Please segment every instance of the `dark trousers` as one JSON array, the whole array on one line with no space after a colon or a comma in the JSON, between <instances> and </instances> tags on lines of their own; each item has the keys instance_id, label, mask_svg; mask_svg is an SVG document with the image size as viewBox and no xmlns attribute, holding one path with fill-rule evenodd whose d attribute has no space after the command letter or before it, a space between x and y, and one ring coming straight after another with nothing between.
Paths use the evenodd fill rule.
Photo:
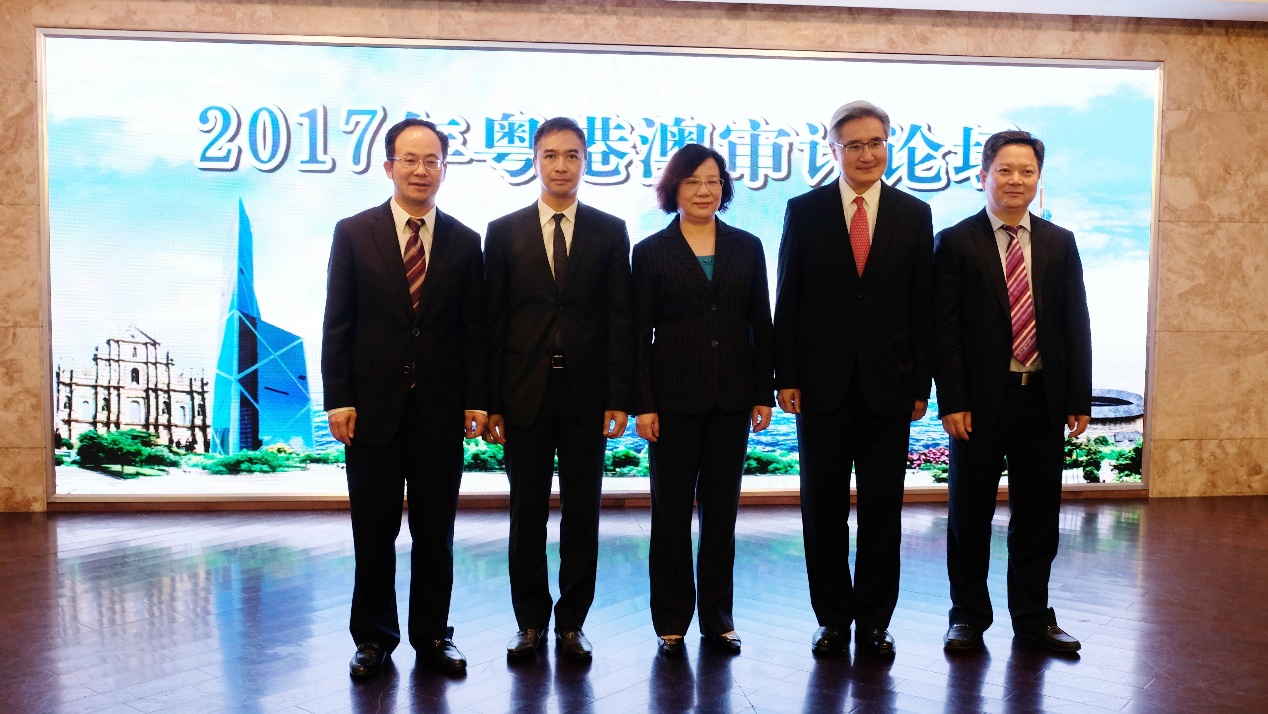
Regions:
<instances>
[{"instance_id":1,"label":"dark trousers","mask_svg":"<svg viewBox=\"0 0 1268 714\"><path fill-rule=\"evenodd\" d=\"M408 633L414 649L452 634L448 621L453 575L453 545L454 525L463 465L462 439L455 425L453 441L437 446L423 436L417 405L410 399L392 441L382 446L362 445L355 440L345 451L355 559L355 576L349 629L356 644L379 643L390 651L400 642L395 583L397 556L395 543L401 529L403 496L408 493L408 523L413 542L411 546Z\"/></svg>"},{"instance_id":2,"label":"dark trousers","mask_svg":"<svg viewBox=\"0 0 1268 714\"><path fill-rule=\"evenodd\" d=\"M659 413L659 442L649 445L651 481L650 592L653 624L658 635L685 635L698 600L701 634L718 635L733 631L733 569L735 549L735 527L748 440L749 413L716 411L697 415ZM693 579L691 532L693 501L699 517L699 543L697 572Z\"/></svg>"},{"instance_id":3,"label":"dark trousers","mask_svg":"<svg viewBox=\"0 0 1268 714\"><path fill-rule=\"evenodd\" d=\"M1032 629L1055 623L1055 614L1048 607L1048 579L1058 546L1058 524L1063 464L1063 426L1052 424L1047 413L1042 381L1024 386L1009 384L1000 416L991 428L975 427L968 442L951 440L949 480L948 569L952 603L948 621L986 629L994 620L987 584L993 518L1002 468L1007 459L1010 514L1008 533L1007 601L1015 629Z\"/></svg>"},{"instance_id":4,"label":"dark trousers","mask_svg":"<svg viewBox=\"0 0 1268 714\"><path fill-rule=\"evenodd\" d=\"M897 602L900 568L901 514L911 414L877 415L867 408L855 373L843 405L834 413L803 412L797 418L800 459L803 534L812 607L821 626L847 627L854 621L859 630L887 629ZM852 584L848 558L850 542L849 524L851 467L855 470L858 527L855 572Z\"/></svg>"},{"instance_id":5,"label":"dark trousers","mask_svg":"<svg viewBox=\"0 0 1268 714\"><path fill-rule=\"evenodd\" d=\"M510 487L509 565L512 601L519 628L545 629L550 620L552 601L549 585L546 552L547 528L554 462L557 452L561 511L559 555L559 600L554 606L556 630L581 629L594 596L598 548L598 526L602 478L606 440L603 434L603 412L578 411L568 383L566 370L550 370L542 406L535 422L526 428L508 425L505 460Z\"/></svg>"}]
</instances>

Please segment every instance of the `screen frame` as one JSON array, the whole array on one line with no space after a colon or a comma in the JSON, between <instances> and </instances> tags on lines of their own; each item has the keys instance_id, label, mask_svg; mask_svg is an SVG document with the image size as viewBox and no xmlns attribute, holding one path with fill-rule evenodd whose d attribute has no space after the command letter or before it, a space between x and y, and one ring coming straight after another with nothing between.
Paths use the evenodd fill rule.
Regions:
<instances>
[{"instance_id":1,"label":"screen frame","mask_svg":"<svg viewBox=\"0 0 1268 714\"><path fill-rule=\"evenodd\" d=\"M285 35L84 29L40 27L36 29L36 69L40 246L43 377L42 423L46 428L53 420L52 376L54 365L52 350L51 239L47 120L46 38L116 39L241 44L266 44L401 48L429 48L649 55L671 55L752 58L798 58L917 64L1105 68L1155 70L1157 81L1154 122L1145 354L1144 423L1142 433L1142 478L1140 483L1088 483L1063 485L1063 493L1076 497L1118 497L1147 496L1149 488L1155 383L1154 362L1156 343L1159 217L1165 65L1163 61L1021 57L896 53L584 43L558 43L420 38L351 37L328 35ZM294 494L57 494L54 447L51 443L45 463L45 501L50 504L103 503L273 503L329 505L347 501L347 496L322 493ZM795 503L799 497L798 487L744 488L741 497L747 503ZM905 487L904 500L935 501L946 499L946 485ZM643 489L616 489L615 502L641 505L650 501L650 487ZM503 496L484 494L460 494L460 506L503 500ZM1000 488L999 498L1006 498L1007 486Z\"/></svg>"}]
</instances>

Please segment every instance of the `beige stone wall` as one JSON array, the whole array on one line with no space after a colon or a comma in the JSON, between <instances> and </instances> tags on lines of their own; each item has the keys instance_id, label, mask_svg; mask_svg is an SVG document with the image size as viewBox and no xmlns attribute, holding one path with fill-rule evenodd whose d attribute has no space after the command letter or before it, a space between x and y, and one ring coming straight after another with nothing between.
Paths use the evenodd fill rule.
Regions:
<instances>
[{"instance_id":1,"label":"beige stone wall","mask_svg":"<svg viewBox=\"0 0 1268 714\"><path fill-rule=\"evenodd\" d=\"M1268 494L1268 401L1261 396L1268 390L1268 229L1263 220L1268 198L1268 27L1264 25L1070 17L808 8L614 0L451 2L349 0L225 1L5 0L0 4L0 510L43 510L48 447L49 383L46 258L41 236L41 180L37 129L36 31L38 27L667 45L959 55L1164 61L1163 142L1156 262L1156 330L1153 335L1152 448L1148 458L1153 496Z\"/></svg>"}]
</instances>

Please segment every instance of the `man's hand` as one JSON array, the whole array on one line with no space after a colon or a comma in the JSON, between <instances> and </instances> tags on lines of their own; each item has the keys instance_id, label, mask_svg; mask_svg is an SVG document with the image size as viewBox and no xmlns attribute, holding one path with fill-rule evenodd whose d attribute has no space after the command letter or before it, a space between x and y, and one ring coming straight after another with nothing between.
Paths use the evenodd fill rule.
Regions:
<instances>
[{"instance_id":1,"label":"man's hand","mask_svg":"<svg viewBox=\"0 0 1268 714\"><path fill-rule=\"evenodd\" d=\"M489 418L486 414L478 411L471 411L469 410L464 412L464 435L467 440L481 436L484 432L486 424Z\"/></svg>"},{"instance_id":2,"label":"man's hand","mask_svg":"<svg viewBox=\"0 0 1268 714\"><path fill-rule=\"evenodd\" d=\"M948 414L941 419L944 429L952 438L964 441L968 441L972 430L971 423L971 412L966 411Z\"/></svg>"},{"instance_id":3,"label":"man's hand","mask_svg":"<svg viewBox=\"0 0 1268 714\"><path fill-rule=\"evenodd\" d=\"M1090 422L1090 415L1067 415L1067 428L1070 430L1069 437L1077 437L1084 433Z\"/></svg>"},{"instance_id":4,"label":"man's hand","mask_svg":"<svg viewBox=\"0 0 1268 714\"><path fill-rule=\"evenodd\" d=\"M650 443L656 443L659 435L659 424L658 413L652 412L651 413L641 414L637 416L635 425L637 434Z\"/></svg>"},{"instance_id":5,"label":"man's hand","mask_svg":"<svg viewBox=\"0 0 1268 714\"><path fill-rule=\"evenodd\" d=\"M609 439L615 438L621 436L626 430L629 415L625 412L617 410L606 410L604 416L604 436Z\"/></svg>"},{"instance_id":6,"label":"man's hand","mask_svg":"<svg viewBox=\"0 0 1268 714\"><path fill-rule=\"evenodd\" d=\"M927 412L928 400L917 400L913 409L910 421L914 422L923 418Z\"/></svg>"},{"instance_id":7,"label":"man's hand","mask_svg":"<svg viewBox=\"0 0 1268 714\"><path fill-rule=\"evenodd\" d=\"M357 413L355 410L348 410L332 414L328 416L329 429L333 437L338 441L349 446L354 436Z\"/></svg>"},{"instance_id":8,"label":"man's hand","mask_svg":"<svg viewBox=\"0 0 1268 714\"><path fill-rule=\"evenodd\" d=\"M757 433L762 431L770 425L772 416L772 408L764 405L757 405L752 408L750 418L753 433Z\"/></svg>"},{"instance_id":9,"label":"man's hand","mask_svg":"<svg viewBox=\"0 0 1268 714\"><path fill-rule=\"evenodd\" d=\"M506 441L506 428L504 416L496 413L488 417L486 427L484 431L484 439L487 443L494 444L505 445Z\"/></svg>"},{"instance_id":10,"label":"man's hand","mask_svg":"<svg viewBox=\"0 0 1268 714\"><path fill-rule=\"evenodd\" d=\"M778 391L777 396L778 404L785 413L793 414L797 414L801 413L800 389L794 388L792 389L782 389Z\"/></svg>"}]
</instances>

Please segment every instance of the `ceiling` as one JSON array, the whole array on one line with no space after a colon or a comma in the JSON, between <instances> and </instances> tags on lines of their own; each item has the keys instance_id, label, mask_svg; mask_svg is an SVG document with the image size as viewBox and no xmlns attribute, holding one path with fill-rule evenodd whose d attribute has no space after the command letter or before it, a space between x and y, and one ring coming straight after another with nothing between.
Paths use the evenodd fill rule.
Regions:
<instances>
[{"instance_id":1,"label":"ceiling","mask_svg":"<svg viewBox=\"0 0 1268 714\"><path fill-rule=\"evenodd\" d=\"M751 4L832 6L839 7L986 12L1155 18L1251 21L1268 22L1268 0L1027 0L900 0L676 0L682 2L742 2Z\"/></svg>"}]
</instances>

